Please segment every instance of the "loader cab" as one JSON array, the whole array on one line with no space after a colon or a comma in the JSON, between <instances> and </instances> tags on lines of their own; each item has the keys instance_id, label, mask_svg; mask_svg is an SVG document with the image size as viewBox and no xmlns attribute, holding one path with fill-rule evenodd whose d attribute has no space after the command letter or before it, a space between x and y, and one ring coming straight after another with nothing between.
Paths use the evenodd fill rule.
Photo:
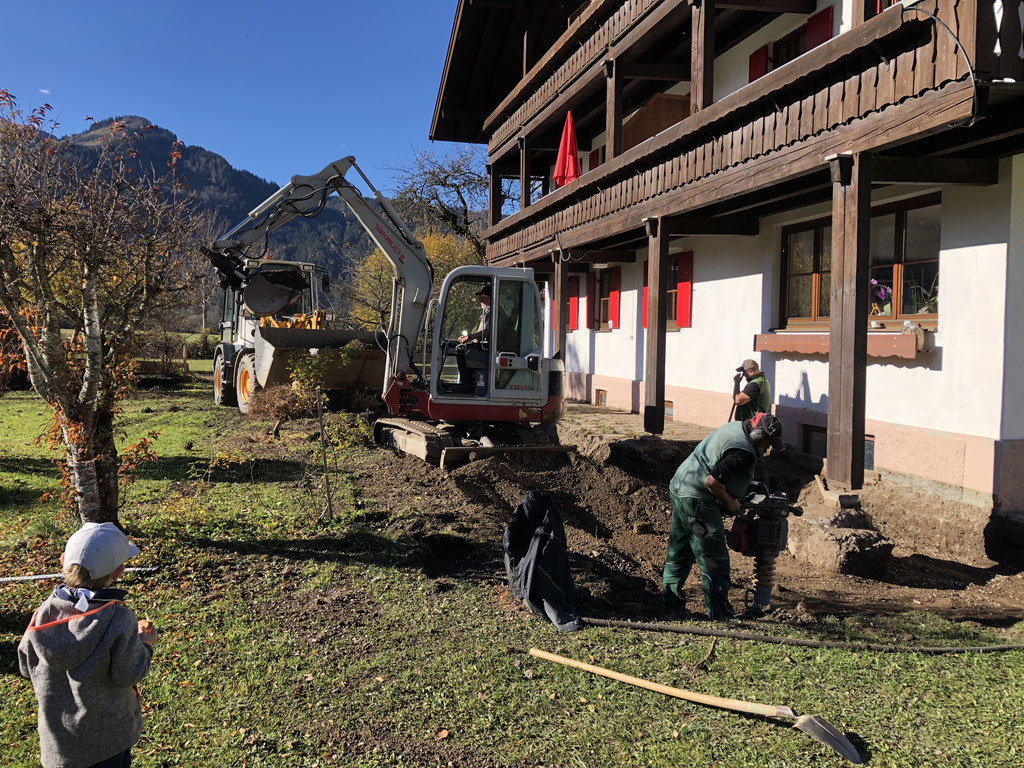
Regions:
<instances>
[{"instance_id":1,"label":"loader cab","mask_svg":"<svg viewBox=\"0 0 1024 768\"><path fill-rule=\"evenodd\" d=\"M487 268L470 266L454 269L446 278L441 289L433 332L433 357L431 363L431 397L439 402L535 406L547 402L546 380L544 374L542 305L532 270ZM473 334L482 335L480 340L461 344L459 338Z\"/></svg>"}]
</instances>

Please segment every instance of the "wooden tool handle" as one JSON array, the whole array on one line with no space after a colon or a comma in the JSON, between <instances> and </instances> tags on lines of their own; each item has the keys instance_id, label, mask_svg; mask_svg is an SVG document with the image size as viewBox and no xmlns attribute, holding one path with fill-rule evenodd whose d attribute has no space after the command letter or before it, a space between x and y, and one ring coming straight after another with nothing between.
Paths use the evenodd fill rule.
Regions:
<instances>
[{"instance_id":1,"label":"wooden tool handle","mask_svg":"<svg viewBox=\"0 0 1024 768\"><path fill-rule=\"evenodd\" d=\"M531 647L529 652L532 656L579 669L612 679L681 699L709 706L772 717L794 718L795 716L790 708L718 697L694 692L664 685L581 662Z\"/></svg>"}]
</instances>

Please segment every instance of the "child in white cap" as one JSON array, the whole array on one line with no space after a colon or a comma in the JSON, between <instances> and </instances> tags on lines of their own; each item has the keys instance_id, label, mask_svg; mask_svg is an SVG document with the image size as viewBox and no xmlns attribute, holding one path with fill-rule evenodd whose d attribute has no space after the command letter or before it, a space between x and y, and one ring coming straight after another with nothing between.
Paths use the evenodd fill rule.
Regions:
<instances>
[{"instance_id":1,"label":"child in white cap","mask_svg":"<svg viewBox=\"0 0 1024 768\"><path fill-rule=\"evenodd\" d=\"M150 621L141 621L124 605L125 591L110 587L123 573L126 561L140 552L113 523L87 523L69 538L61 559L64 581L35 612L18 649L21 674L31 679L38 702L38 727L43 768L125 768L131 764L131 747L138 741L142 728L141 708L135 686L148 672L157 635Z\"/></svg>"}]
</instances>

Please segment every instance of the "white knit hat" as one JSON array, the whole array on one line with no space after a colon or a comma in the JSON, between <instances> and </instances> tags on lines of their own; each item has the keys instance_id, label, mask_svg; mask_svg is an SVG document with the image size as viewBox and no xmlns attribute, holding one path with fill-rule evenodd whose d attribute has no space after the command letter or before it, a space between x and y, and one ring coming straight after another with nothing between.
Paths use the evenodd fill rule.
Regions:
<instances>
[{"instance_id":1,"label":"white knit hat","mask_svg":"<svg viewBox=\"0 0 1024 768\"><path fill-rule=\"evenodd\" d=\"M140 549L130 542L121 530L109 522L103 523L87 522L67 540L64 555L64 565L77 564L88 570L91 579L98 579L110 574L129 559L140 554Z\"/></svg>"}]
</instances>

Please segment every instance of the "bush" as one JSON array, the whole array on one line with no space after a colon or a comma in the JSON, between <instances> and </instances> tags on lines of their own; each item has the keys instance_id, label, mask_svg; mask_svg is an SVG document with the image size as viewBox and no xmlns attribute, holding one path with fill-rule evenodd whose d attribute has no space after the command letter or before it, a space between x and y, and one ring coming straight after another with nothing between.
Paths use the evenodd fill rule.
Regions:
<instances>
[{"instance_id":1,"label":"bush","mask_svg":"<svg viewBox=\"0 0 1024 768\"><path fill-rule=\"evenodd\" d=\"M260 389L254 393L249 406L249 415L254 418L272 421L287 421L291 420L316 417L315 402L306 397L302 397L298 391L289 385L279 384Z\"/></svg>"}]
</instances>

